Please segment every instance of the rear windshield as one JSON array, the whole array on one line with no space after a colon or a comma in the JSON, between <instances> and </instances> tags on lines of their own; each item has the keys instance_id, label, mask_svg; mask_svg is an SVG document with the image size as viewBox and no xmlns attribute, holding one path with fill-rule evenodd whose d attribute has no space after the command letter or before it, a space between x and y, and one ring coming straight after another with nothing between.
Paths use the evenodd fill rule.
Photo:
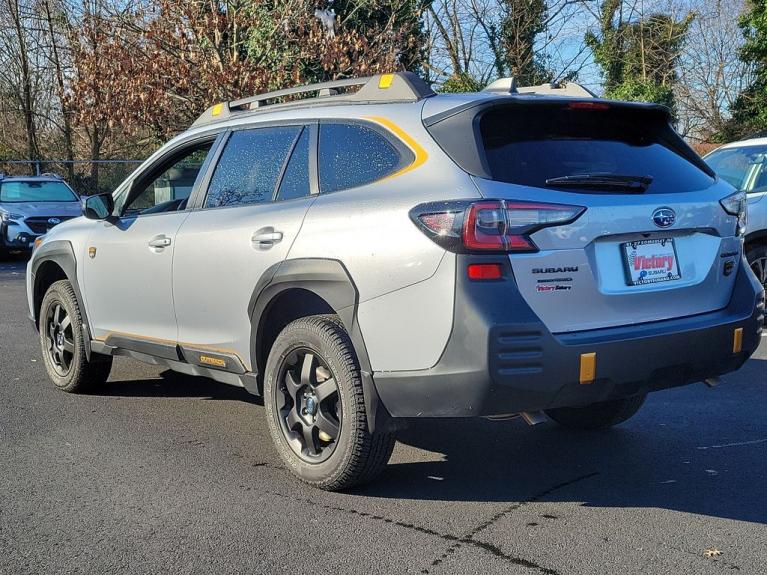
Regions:
<instances>
[{"instance_id":1,"label":"rear windshield","mask_svg":"<svg viewBox=\"0 0 767 575\"><path fill-rule=\"evenodd\" d=\"M687 192L707 188L714 182L690 151L668 124L663 114L653 110L617 108L602 110L569 109L565 106L515 106L491 109L481 116L480 129L489 168L494 180L529 186L554 188L558 186L545 181L555 178L599 174L645 177L653 178L645 193ZM588 191L568 188L568 191Z\"/></svg>"},{"instance_id":2,"label":"rear windshield","mask_svg":"<svg viewBox=\"0 0 767 575\"><path fill-rule=\"evenodd\" d=\"M39 202L68 202L77 201L76 197L67 185L61 182L33 182L14 181L10 182L5 182L0 184L0 202L4 203Z\"/></svg>"}]
</instances>

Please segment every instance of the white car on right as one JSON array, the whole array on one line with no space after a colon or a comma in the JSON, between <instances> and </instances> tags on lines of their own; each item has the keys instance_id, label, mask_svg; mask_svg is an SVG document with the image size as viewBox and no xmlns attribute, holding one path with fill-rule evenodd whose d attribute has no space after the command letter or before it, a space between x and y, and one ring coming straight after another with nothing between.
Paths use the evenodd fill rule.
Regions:
<instances>
[{"instance_id":1,"label":"white car on right","mask_svg":"<svg viewBox=\"0 0 767 575\"><path fill-rule=\"evenodd\" d=\"M745 239L745 251L748 262L761 283L767 288L767 203L764 199L767 194L767 137L758 137L726 144L705 156L704 161L716 172L718 176L738 189L747 193L748 203L748 212L747 233Z\"/></svg>"}]
</instances>

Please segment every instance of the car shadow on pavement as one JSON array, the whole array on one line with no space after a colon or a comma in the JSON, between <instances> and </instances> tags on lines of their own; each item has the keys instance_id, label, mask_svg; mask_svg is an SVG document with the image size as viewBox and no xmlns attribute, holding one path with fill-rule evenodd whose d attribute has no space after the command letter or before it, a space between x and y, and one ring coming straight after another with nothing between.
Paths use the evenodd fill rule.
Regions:
<instances>
[{"instance_id":1,"label":"car shadow on pavement","mask_svg":"<svg viewBox=\"0 0 767 575\"><path fill-rule=\"evenodd\" d=\"M547 501L572 502L594 507L657 508L767 524L767 419L763 417L767 386L767 360L753 358L737 373L727 377L722 385L712 390L698 384L652 394L638 414L620 427L594 432L570 431L550 422L530 428L520 420L492 421L481 419L416 421L398 435L399 442L430 452L430 457L416 461L394 461L377 481L354 492L369 497L456 501L501 502Z\"/></svg>"},{"instance_id":2,"label":"car shadow on pavement","mask_svg":"<svg viewBox=\"0 0 767 575\"><path fill-rule=\"evenodd\" d=\"M98 395L118 397L177 397L202 398L210 400L227 400L240 401L263 406L262 398L249 393L243 388L220 383L208 378L188 375L166 370L161 373L159 378L152 378L137 380L109 380L105 386L98 391Z\"/></svg>"},{"instance_id":3,"label":"car shadow on pavement","mask_svg":"<svg viewBox=\"0 0 767 575\"><path fill-rule=\"evenodd\" d=\"M519 419L493 421L478 418L413 421L397 435L400 444L382 476L369 485L352 490L351 495L396 499L516 503L528 501L574 502L585 506L656 508L767 524L767 490L763 489L767 471L767 420L763 416L766 361L753 358L740 372L737 387L726 383L711 391L701 385L670 390L651 395L639 414L628 422L613 429L594 432L575 432L549 422L530 428ZM263 406L262 399L240 389L206 379L165 371L158 380L110 381L100 394L111 396L182 397L242 401Z\"/></svg>"},{"instance_id":4,"label":"car shadow on pavement","mask_svg":"<svg viewBox=\"0 0 767 575\"><path fill-rule=\"evenodd\" d=\"M767 441L748 445L706 445L696 438L698 434L656 425L629 425L599 432L575 432L566 430L551 422L529 429L519 421L495 422L476 420L417 422L399 435L400 442L442 455L428 462L406 462L390 464L382 477L374 483L355 492L361 495L377 497L450 501L513 502L536 500L577 502L595 507L655 507L767 524L767 497L764 490L764 480L767 474ZM760 424L759 438L767 438L767 425ZM551 489L559 485L568 485L564 490Z\"/></svg>"}]
</instances>

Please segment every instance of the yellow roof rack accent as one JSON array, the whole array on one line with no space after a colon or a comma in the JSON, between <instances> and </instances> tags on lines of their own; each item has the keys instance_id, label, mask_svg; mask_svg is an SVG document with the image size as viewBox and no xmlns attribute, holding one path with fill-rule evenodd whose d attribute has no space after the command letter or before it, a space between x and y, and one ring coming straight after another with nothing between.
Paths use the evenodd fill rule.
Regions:
<instances>
[{"instance_id":1,"label":"yellow roof rack accent","mask_svg":"<svg viewBox=\"0 0 767 575\"><path fill-rule=\"evenodd\" d=\"M377 75L370 77L345 79L264 93L254 96L212 106L193 123L195 127L226 120L240 114L278 106L292 106L323 105L327 103L360 103L415 102L436 94L425 81L411 72L398 73ZM287 102L281 101L284 97L312 94L312 96ZM356 91L340 92L358 87Z\"/></svg>"}]
</instances>

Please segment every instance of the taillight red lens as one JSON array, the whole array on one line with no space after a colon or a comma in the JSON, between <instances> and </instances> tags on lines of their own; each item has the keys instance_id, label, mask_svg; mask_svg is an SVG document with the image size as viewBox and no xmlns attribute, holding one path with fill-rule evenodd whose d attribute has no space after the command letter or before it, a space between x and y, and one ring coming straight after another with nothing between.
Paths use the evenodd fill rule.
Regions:
<instances>
[{"instance_id":1,"label":"taillight red lens","mask_svg":"<svg viewBox=\"0 0 767 575\"><path fill-rule=\"evenodd\" d=\"M456 217L460 212L440 212L420 215L419 219L424 226L437 235L444 236L448 235L452 233Z\"/></svg>"},{"instance_id":2,"label":"taillight red lens","mask_svg":"<svg viewBox=\"0 0 767 575\"><path fill-rule=\"evenodd\" d=\"M464 223L463 234L464 245L469 249L501 250L505 248L504 236L506 227L506 219L502 202L491 201L487 202L478 202L471 205L468 212Z\"/></svg>"},{"instance_id":3,"label":"taillight red lens","mask_svg":"<svg viewBox=\"0 0 767 575\"><path fill-rule=\"evenodd\" d=\"M531 233L545 227L567 223L578 217L585 209L579 206L528 202L496 201L482 201L470 204L465 219L463 229L463 242L465 247L471 250L505 251L530 252L538 249L529 237Z\"/></svg>"},{"instance_id":4,"label":"taillight red lens","mask_svg":"<svg viewBox=\"0 0 767 575\"><path fill-rule=\"evenodd\" d=\"M497 280L502 278L503 274L501 264L495 263L490 264L471 264L467 266L467 274L470 280Z\"/></svg>"},{"instance_id":5,"label":"taillight red lens","mask_svg":"<svg viewBox=\"0 0 767 575\"><path fill-rule=\"evenodd\" d=\"M547 203L505 200L454 200L443 202L430 202L416 206L410 212L410 217L426 235L446 250L461 253L476 251L493 252L535 252L537 248L529 236L535 232L546 227L571 223L585 211L585 207Z\"/></svg>"}]
</instances>

